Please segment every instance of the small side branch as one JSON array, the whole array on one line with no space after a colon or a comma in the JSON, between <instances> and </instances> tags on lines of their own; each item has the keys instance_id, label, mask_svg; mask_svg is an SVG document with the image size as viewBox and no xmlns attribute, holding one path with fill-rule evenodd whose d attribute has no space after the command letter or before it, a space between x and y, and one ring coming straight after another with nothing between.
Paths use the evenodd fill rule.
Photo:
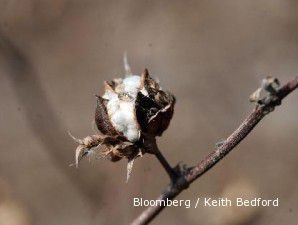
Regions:
<instances>
[{"instance_id":1,"label":"small side branch","mask_svg":"<svg viewBox=\"0 0 298 225\"><path fill-rule=\"evenodd\" d=\"M166 171L170 178L172 183L175 183L179 176L176 172L169 164L160 151L157 148L157 152L156 150L155 155Z\"/></svg>"},{"instance_id":2,"label":"small side branch","mask_svg":"<svg viewBox=\"0 0 298 225\"><path fill-rule=\"evenodd\" d=\"M242 141L253 129L268 113L272 112L275 107L281 104L282 99L284 98L298 87L298 77L296 77L287 83L278 90L275 94L274 98L270 99L265 104L258 107L252 112L230 136L225 140L221 146L212 152L194 167L188 171L184 174L180 174L180 176L176 182L169 185L166 189L158 198L158 200L174 199L178 195L193 182L210 169L217 163L222 159ZM147 224L151 221L163 210L165 206L159 205L149 207L138 216L132 223L134 225Z\"/></svg>"},{"instance_id":3,"label":"small side branch","mask_svg":"<svg viewBox=\"0 0 298 225\"><path fill-rule=\"evenodd\" d=\"M179 175L175 169L171 167L167 160L166 159L162 154L159 149L156 142L156 138L152 136L145 136L144 138L144 142L143 147L145 151L152 154L156 156L156 157L159 161L169 176L172 183L175 183L179 176Z\"/></svg>"}]
</instances>

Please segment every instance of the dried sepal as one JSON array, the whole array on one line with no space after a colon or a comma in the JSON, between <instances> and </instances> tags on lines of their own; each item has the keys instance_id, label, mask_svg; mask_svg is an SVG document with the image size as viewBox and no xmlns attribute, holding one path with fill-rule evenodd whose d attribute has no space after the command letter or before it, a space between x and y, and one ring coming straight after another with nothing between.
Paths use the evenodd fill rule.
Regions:
<instances>
[{"instance_id":1,"label":"dried sepal","mask_svg":"<svg viewBox=\"0 0 298 225\"><path fill-rule=\"evenodd\" d=\"M131 68L128 62L127 54L125 51L123 59L125 73L126 78L127 76L131 76L132 74Z\"/></svg>"},{"instance_id":2,"label":"dried sepal","mask_svg":"<svg viewBox=\"0 0 298 225\"><path fill-rule=\"evenodd\" d=\"M129 179L132 172L134 162L135 158L131 158L133 159L128 159L127 168L127 172L126 183L127 183Z\"/></svg>"},{"instance_id":3,"label":"dried sepal","mask_svg":"<svg viewBox=\"0 0 298 225\"><path fill-rule=\"evenodd\" d=\"M79 161L83 158L89 153L92 148L96 147L102 143L104 138L104 137L100 135L96 135L88 136L83 139L80 139L75 137L69 132L68 131L69 136L77 143L79 144L75 152L75 166L78 167L78 165ZM73 165L72 163L71 165Z\"/></svg>"},{"instance_id":4,"label":"dried sepal","mask_svg":"<svg viewBox=\"0 0 298 225\"><path fill-rule=\"evenodd\" d=\"M141 75L141 80L140 89L146 88L148 84L148 81L147 83L149 76L149 74L148 69L145 69Z\"/></svg>"},{"instance_id":5,"label":"dried sepal","mask_svg":"<svg viewBox=\"0 0 298 225\"><path fill-rule=\"evenodd\" d=\"M150 95L150 92L160 90L160 87L157 81L152 78L149 74L149 72L147 68L145 68L145 69L141 75L141 88L145 88L149 93Z\"/></svg>"},{"instance_id":6,"label":"dried sepal","mask_svg":"<svg viewBox=\"0 0 298 225\"><path fill-rule=\"evenodd\" d=\"M75 166L78 168L79 161L85 157L88 153L88 149L86 149L83 145L79 145L76 150L75 153Z\"/></svg>"},{"instance_id":7,"label":"dried sepal","mask_svg":"<svg viewBox=\"0 0 298 225\"><path fill-rule=\"evenodd\" d=\"M97 100L97 102L95 114L95 121L98 129L102 134L107 135L117 135L119 134L115 129L111 123L110 120L106 107L107 101L100 96L97 96L96 94Z\"/></svg>"},{"instance_id":8,"label":"dried sepal","mask_svg":"<svg viewBox=\"0 0 298 225\"><path fill-rule=\"evenodd\" d=\"M140 125L143 132L147 133L148 131L148 125L149 119L157 113L160 109L160 107L154 100L140 92L138 92L136 100L136 113L137 119Z\"/></svg>"},{"instance_id":9,"label":"dried sepal","mask_svg":"<svg viewBox=\"0 0 298 225\"><path fill-rule=\"evenodd\" d=\"M82 140L75 137L74 137L70 131L67 131L68 135L77 143L81 145L82 143L83 145L83 141Z\"/></svg>"},{"instance_id":10,"label":"dried sepal","mask_svg":"<svg viewBox=\"0 0 298 225\"><path fill-rule=\"evenodd\" d=\"M136 113L138 121L141 127L143 132L150 134L154 136L161 136L163 132L168 127L174 112L175 98L171 93L164 91L160 90L159 84L152 79L149 75L148 70L145 70L142 75L142 83L140 83L144 85L145 90L147 90L148 94L147 96L140 92L138 94L136 100Z\"/></svg>"},{"instance_id":11,"label":"dried sepal","mask_svg":"<svg viewBox=\"0 0 298 225\"><path fill-rule=\"evenodd\" d=\"M88 136L83 139L76 138L70 134L73 139L79 144L76 150L75 159L75 165L78 166L79 161L90 153L97 151L99 151L101 158L106 158L112 161L117 161L124 157L130 158L135 156L139 153L138 147L127 141L125 137L121 136L116 136L94 135Z\"/></svg>"},{"instance_id":12,"label":"dried sepal","mask_svg":"<svg viewBox=\"0 0 298 225\"><path fill-rule=\"evenodd\" d=\"M170 121L173 115L174 109L174 105L172 104L170 104L160 110L153 116L149 119L148 123L149 133L153 133L159 136L161 136L163 132L167 129L170 123Z\"/></svg>"},{"instance_id":13,"label":"dried sepal","mask_svg":"<svg viewBox=\"0 0 298 225\"><path fill-rule=\"evenodd\" d=\"M143 151L141 150L137 151L139 152L134 152L137 154L132 155L128 158L127 171L126 183L127 182L128 182L129 179L131 175L135 159L139 157L142 157L143 155Z\"/></svg>"},{"instance_id":14,"label":"dried sepal","mask_svg":"<svg viewBox=\"0 0 298 225\"><path fill-rule=\"evenodd\" d=\"M115 93L115 89L114 91L115 88L115 86L114 82L110 82L104 81L104 89L105 91L109 91Z\"/></svg>"}]
</instances>

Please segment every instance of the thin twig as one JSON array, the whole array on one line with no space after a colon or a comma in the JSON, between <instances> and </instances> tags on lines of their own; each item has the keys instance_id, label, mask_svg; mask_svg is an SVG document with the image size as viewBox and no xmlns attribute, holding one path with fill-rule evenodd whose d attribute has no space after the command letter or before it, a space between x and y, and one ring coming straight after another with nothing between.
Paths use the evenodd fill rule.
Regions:
<instances>
[{"instance_id":1,"label":"thin twig","mask_svg":"<svg viewBox=\"0 0 298 225\"><path fill-rule=\"evenodd\" d=\"M145 140L143 146L142 146L146 152L153 154L154 154L161 164L167 173L172 183L175 183L179 177L179 175L175 169L171 167L171 166L163 155L159 149L157 145L156 139L154 136L146 135L145 137L144 135Z\"/></svg>"},{"instance_id":2,"label":"thin twig","mask_svg":"<svg viewBox=\"0 0 298 225\"><path fill-rule=\"evenodd\" d=\"M162 154L158 148L157 151L156 150L155 155L159 161L166 171L170 178L173 183L178 179L178 173L176 173L174 169L170 166L168 162Z\"/></svg>"},{"instance_id":3,"label":"thin twig","mask_svg":"<svg viewBox=\"0 0 298 225\"><path fill-rule=\"evenodd\" d=\"M262 119L266 115L270 112L273 111L274 107L281 104L281 100L298 87L298 76L292 80L287 83L278 90L275 97L264 105L257 107L241 124L223 143L221 146L212 152L194 167L187 172L179 177L178 181L173 184L170 184L163 193L159 196L157 200L161 200L172 199L178 195L185 189L194 181L210 169L217 163L222 159L242 141L253 129ZM134 225L147 224L158 215L165 206L161 204L155 206L149 207L138 216L132 223Z\"/></svg>"}]
</instances>

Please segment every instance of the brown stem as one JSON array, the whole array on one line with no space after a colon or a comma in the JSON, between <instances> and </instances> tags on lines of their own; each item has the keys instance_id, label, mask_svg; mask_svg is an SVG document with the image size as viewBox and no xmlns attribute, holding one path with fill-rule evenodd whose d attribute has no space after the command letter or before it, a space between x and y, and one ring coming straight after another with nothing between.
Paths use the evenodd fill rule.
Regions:
<instances>
[{"instance_id":1,"label":"brown stem","mask_svg":"<svg viewBox=\"0 0 298 225\"><path fill-rule=\"evenodd\" d=\"M166 159L162 154L159 149L156 142L156 138L154 136L144 135L144 142L143 146L146 152L155 155L163 167L166 171L170 178L172 183L176 183L175 182L179 176L176 172L170 165Z\"/></svg>"},{"instance_id":2,"label":"brown stem","mask_svg":"<svg viewBox=\"0 0 298 225\"><path fill-rule=\"evenodd\" d=\"M172 183L175 183L177 179L179 176L177 172L170 166L168 162L159 150L158 148L157 148L154 154L155 154L155 155L161 164L168 174L170 178Z\"/></svg>"},{"instance_id":3,"label":"brown stem","mask_svg":"<svg viewBox=\"0 0 298 225\"><path fill-rule=\"evenodd\" d=\"M241 124L226 140L221 146L212 152L194 167L190 170L184 175L180 175L179 180L183 181L182 186L180 181L172 184L168 186L164 192L156 199L159 200L173 199L178 195L194 181L210 169L217 163L222 159L242 141L253 129L262 119L266 115L274 109L274 107L280 105L282 99L284 98L298 87L298 76L292 80L287 83L278 90L275 97L264 105L255 109ZM150 207L149 207L138 216L132 223L134 225L147 224L159 214L165 206L162 204Z\"/></svg>"}]
</instances>

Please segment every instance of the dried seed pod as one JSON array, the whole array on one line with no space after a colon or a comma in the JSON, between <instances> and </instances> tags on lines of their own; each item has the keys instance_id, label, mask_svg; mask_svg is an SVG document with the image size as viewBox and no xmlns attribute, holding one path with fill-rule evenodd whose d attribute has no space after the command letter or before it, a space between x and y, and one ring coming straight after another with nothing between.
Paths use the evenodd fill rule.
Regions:
<instances>
[{"instance_id":1,"label":"dried seed pod","mask_svg":"<svg viewBox=\"0 0 298 225\"><path fill-rule=\"evenodd\" d=\"M125 62L126 78L120 78L104 83L105 90L102 96L96 95L97 99L95 114L95 120L97 127L101 134L89 136L83 139L72 138L79 144L76 151L76 166L80 159L87 155L94 152L94 149L100 149L101 156L106 158L113 162L118 161L124 157L128 159L127 176L128 180L133 166L134 159L146 153L153 153L148 144L148 140L155 140L155 136L161 136L168 126L173 115L175 102L175 97L169 92L162 90L158 82L151 77L147 69L145 69L141 76L131 74L131 71L126 58Z\"/></svg>"},{"instance_id":2,"label":"dried seed pod","mask_svg":"<svg viewBox=\"0 0 298 225\"><path fill-rule=\"evenodd\" d=\"M151 78L147 69L145 69L141 76L135 75L130 75L123 79L116 79L110 82L105 82L105 92L102 97L98 97L95 115L95 120L98 128L103 134L113 136L118 135L124 137L129 143L142 143L142 135L160 136L167 128L173 115L174 110L175 98L171 93L162 90L159 84L152 78Z\"/></svg>"}]
</instances>

